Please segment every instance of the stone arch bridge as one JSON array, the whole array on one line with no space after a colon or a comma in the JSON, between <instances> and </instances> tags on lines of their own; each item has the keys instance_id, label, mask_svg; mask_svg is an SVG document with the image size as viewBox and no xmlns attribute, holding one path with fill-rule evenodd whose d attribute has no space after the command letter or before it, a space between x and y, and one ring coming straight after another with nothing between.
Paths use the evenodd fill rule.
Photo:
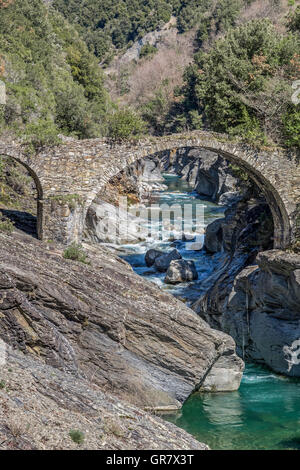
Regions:
<instances>
[{"instance_id":1,"label":"stone arch bridge","mask_svg":"<svg viewBox=\"0 0 300 470\"><path fill-rule=\"evenodd\" d=\"M241 143L236 143L221 135L199 131L181 134L177 134L161 137L150 137L139 142L114 145L103 139L69 140L55 147L43 149L35 155L28 155L22 145L15 142L0 142L0 154L13 158L23 164L28 170L35 182L38 194L38 235L40 239L55 240L66 244L81 239L85 218L88 208L95 197L111 178L136 161L167 150L175 155L177 149L186 148L197 148L204 149L217 153L247 172L260 188L271 208L275 225L274 242L275 248L286 248L298 234L300 194L300 167L295 156L279 149L258 150Z\"/></svg>"}]
</instances>

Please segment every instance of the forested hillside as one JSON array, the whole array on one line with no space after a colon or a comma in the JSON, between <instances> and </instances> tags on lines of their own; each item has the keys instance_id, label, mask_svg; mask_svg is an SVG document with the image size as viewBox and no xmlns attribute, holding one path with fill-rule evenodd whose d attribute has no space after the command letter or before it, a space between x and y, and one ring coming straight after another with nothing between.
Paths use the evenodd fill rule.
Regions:
<instances>
[{"instance_id":1,"label":"forested hillside","mask_svg":"<svg viewBox=\"0 0 300 470\"><path fill-rule=\"evenodd\" d=\"M0 105L0 123L2 131L17 133L39 143L55 141L58 132L83 138L108 135L116 139L146 132L158 135L184 130L207 129L239 136L253 143L268 144L273 143L293 147L300 147L300 106L292 103L293 83L300 79L300 6L298 0L115 0L55 0L49 3L38 0L0 0L0 78L7 86L8 103L6 107ZM144 45L130 64L122 62L124 53L147 33L161 31L163 27L164 38Z\"/></svg>"},{"instance_id":2,"label":"forested hillside","mask_svg":"<svg viewBox=\"0 0 300 470\"><path fill-rule=\"evenodd\" d=\"M5 82L7 93L7 106L0 106L0 123L2 132L11 132L27 136L37 141L42 140L49 142L53 141L58 133L72 134L81 137L89 137L105 133L105 116L109 103L108 94L104 88L102 73L95 58L88 50L86 45L77 32L59 13L52 9L48 9L41 0L14 0L0 2L0 79Z\"/></svg>"},{"instance_id":3,"label":"forested hillside","mask_svg":"<svg viewBox=\"0 0 300 470\"><path fill-rule=\"evenodd\" d=\"M101 59L110 57L112 47L119 48L123 48L129 45L135 40L143 35L147 32L152 31L169 21L172 13L177 10L182 2L179 0L152 0L148 1L140 0L118 0L114 1L108 0L54 0L53 5L70 21L77 24L91 50Z\"/></svg>"},{"instance_id":4,"label":"forested hillside","mask_svg":"<svg viewBox=\"0 0 300 470\"><path fill-rule=\"evenodd\" d=\"M194 57L193 63L186 68L184 75L184 85L177 92L178 97L170 107L165 117L163 132L187 129L206 128L216 131L242 136L252 142L280 142L288 146L300 146L300 108L291 99L293 92L292 84L300 77L300 60L299 7L295 14L287 20L287 30L280 33L269 19L256 19L230 29L225 36L215 41L207 51L200 47Z\"/></svg>"},{"instance_id":5,"label":"forested hillside","mask_svg":"<svg viewBox=\"0 0 300 470\"><path fill-rule=\"evenodd\" d=\"M275 0L255 1L243 3L232 1L211 2L211 7L198 19L195 28L194 59L183 71L183 82L173 89L173 93L166 92L167 86L162 82L148 101L140 106L140 110L149 127L150 132L160 135L166 133L197 129L208 129L219 132L225 132L232 136L239 136L252 143L261 145L278 144L290 147L300 148L300 105L292 101L292 96L295 91L296 82L300 79L300 42L299 25L300 9L299 2ZM149 67L151 76L155 76L155 59L150 59L154 67Z\"/></svg>"},{"instance_id":6,"label":"forested hillside","mask_svg":"<svg viewBox=\"0 0 300 470\"><path fill-rule=\"evenodd\" d=\"M170 20L172 15L176 16L178 32L183 33L198 25L199 39L207 36L212 30L221 31L233 24L243 6L251 4L253 0L221 0L217 1L203 0L119 0L112 1L106 0L54 0L53 5L71 22L77 24L90 49L102 60L109 61L116 49L125 48L133 44L131 43L140 38L148 32L158 29Z\"/></svg>"}]
</instances>

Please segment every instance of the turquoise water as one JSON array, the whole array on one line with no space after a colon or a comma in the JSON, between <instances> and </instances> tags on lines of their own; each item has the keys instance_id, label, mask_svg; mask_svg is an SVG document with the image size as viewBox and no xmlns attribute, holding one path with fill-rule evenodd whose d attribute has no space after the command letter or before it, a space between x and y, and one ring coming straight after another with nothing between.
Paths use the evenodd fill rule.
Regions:
<instances>
[{"instance_id":1,"label":"turquoise water","mask_svg":"<svg viewBox=\"0 0 300 470\"><path fill-rule=\"evenodd\" d=\"M300 449L300 381L279 376L260 366L251 364L246 366L241 386L238 391L229 393L217 393L195 394L187 401L179 412L169 415L163 415L163 418L174 423L196 437L199 441L207 443L211 449L249 450L254 449L268 450L279 449ZM149 248L157 247L168 250L174 246L174 242L167 240L152 239L135 245L123 245L123 256L133 267L135 271L188 303L197 299L205 288L205 280L222 261L224 255L218 254L213 256L206 254L202 251L194 251L190 249L188 244L181 241L175 242L177 248L185 259L193 259L196 265L199 277L199 281L172 286L166 285L163 281L165 274L160 274L146 267L144 260L144 255ZM167 190L153 195L152 202L183 205L190 202L195 210L197 205L205 205L203 227L199 227L199 234L198 241L203 242L203 235L201 229L213 220L223 216L223 209L212 203L199 198L186 183L176 176L172 175L165 175L165 179L168 186ZM190 233L195 225L195 217L189 215L184 231ZM161 224L157 223L156 231L159 231Z\"/></svg>"},{"instance_id":2,"label":"turquoise water","mask_svg":"<svg viewBox=\"0 0 300 470\"><path fill-rule=\"evenodd\" d=\"M180 411L172 415L165 415L164 418L182 428L196 437L199 441L207 443L211 449L220 450L265 450L300 449L300 381L279 376L259 366L251 364L246 367L239 391L227 393L218 393L195 394L186 402Z\"/></svg>"}]
</instances>

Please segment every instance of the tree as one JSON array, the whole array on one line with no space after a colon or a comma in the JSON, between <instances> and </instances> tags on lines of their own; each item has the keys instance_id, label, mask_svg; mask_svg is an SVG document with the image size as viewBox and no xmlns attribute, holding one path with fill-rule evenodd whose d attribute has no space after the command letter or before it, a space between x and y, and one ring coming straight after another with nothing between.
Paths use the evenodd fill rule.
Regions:
<instances>
[{"instance_id":1,"label":"tree","mask_svg":"<svg viewBox=\"0 0 300 470\"><path fill-rule=\"evenodd\" d=\"M81 138L105 135L106 129L105 122L107 111L110 107L110 101L104 87L103 75L97 60L88 50L87 46L73 27L56 11L41 0L16 0L1 8L0 23L0 67L1 79L5 82L7 94L7 105L0 108L0 123L2 131L7 129L25 137L27 142L31 137L34 145L55 140L55 134L62 133L75 135Z\"/></svg>"},{"instance_id":2,"label":"tree","mask_svg":"<svg viewBox=\"0 0 300 470\"><path fill-rule=\"evenodd\" d=\"M124 108L116 111L112 114L109 120L108 127L108 137L114 142L120 142L128 140L135 139L139 138L145 132L146 128L144 121L133 111L129 109Z\"/></svg>"},{"instance_id":3,"label":"tree","mask_svg":"<svg viewBox=\"0 0 300 470\"><path fill-rule=\"evenodd\" d=\"M298 145L298 140L290 136L297 128L298 123L297 110L291 108L292 83L298 76L300 69L299 43L299 35L285 34L280 35L270 21L264 19L251 21L238 27L234 27L229 30L225 37L216 41L213 48L205 53L201 48L195 56L194 63L187 67L184 75L185 83L181 90L182 96L181 107L176 106L177 113L172 122L183 122L183 115L186 119L185 126L192 128L205 127L216 131L239 135L253 142L265 142L267 138L279 143Z\"/></svg>"}]
</instances>

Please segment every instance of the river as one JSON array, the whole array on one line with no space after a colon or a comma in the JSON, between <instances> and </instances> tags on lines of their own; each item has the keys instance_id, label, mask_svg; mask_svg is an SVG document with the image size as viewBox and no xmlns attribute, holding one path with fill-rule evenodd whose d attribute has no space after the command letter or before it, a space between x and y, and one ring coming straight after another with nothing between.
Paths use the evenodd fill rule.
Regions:
<instances>
[{"instance_id":1,"label":"river","mask_svg":"<svg viewBox=\"0 0 300 470\"><path fill-rule=\"evenodd\" d=\"M180 411L162 416L195 436L199 441L207 443L211 449L226 449L239 450L262 449L266 450L279 449L300 449L300 380L279 376L266 368L253 364L247 364L240 388L237 392L195 394L189 398ZM123 258L131 264L136 273L147 278L162 288L189 304L196 300L205 289L205 280L222 261L224 254L209 255L202 250L190 250L191 245L182 241L160 240L154 238L148 241L133 245L124 245L119 248ZM196 223L195 214L198 205L205 206L203 226L224 215L224 208L202 199L191 189L187 183L175 175L163 175L168 189L152 194L152 201L160 205L167 204L192 205L193 212L187 210L189 219L185 221L184 233L191 233ZM171 286L163 282L165 275L147 267L144 260L145 253L150 248L170 249L176 247L184 259L194 260L199 276L198 281ZM200 227L197 242L202 245L204 236ZM159 220L156 227L158 233L162 224Z\"/></svg>"}]
</instances>

